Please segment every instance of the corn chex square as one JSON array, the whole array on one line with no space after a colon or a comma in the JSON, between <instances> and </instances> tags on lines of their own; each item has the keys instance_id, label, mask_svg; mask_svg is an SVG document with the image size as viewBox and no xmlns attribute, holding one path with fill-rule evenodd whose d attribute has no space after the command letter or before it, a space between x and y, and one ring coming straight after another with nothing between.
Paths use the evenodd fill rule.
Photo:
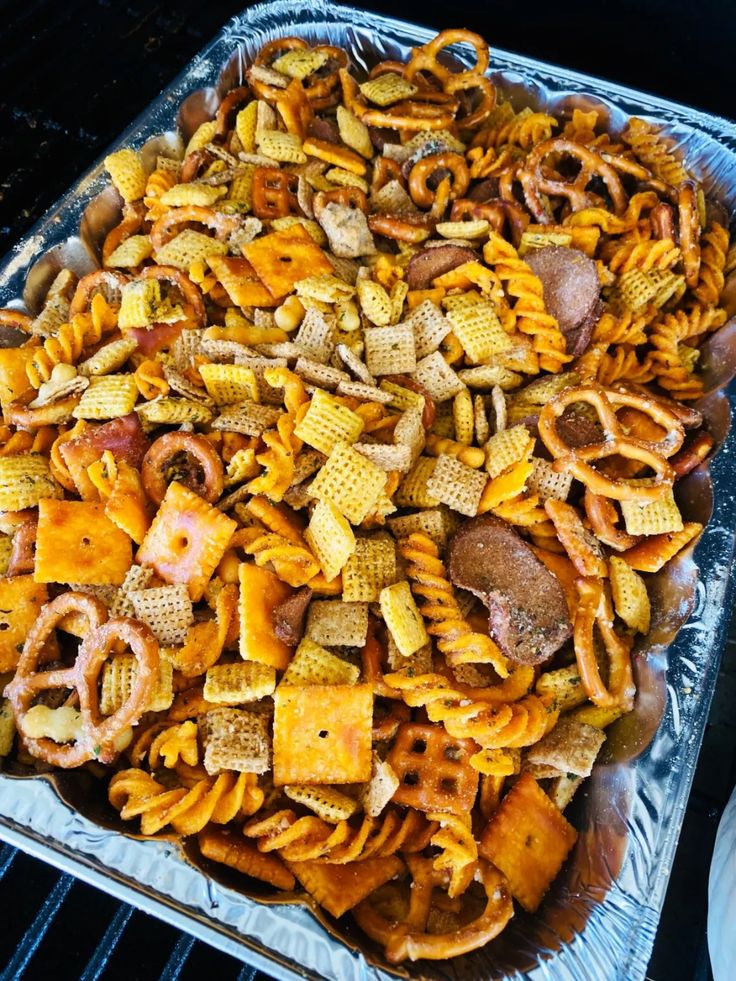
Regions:
<instances>
[{"instance_id":1,"label":"corn chex square","mask_svg":"<svg viewBox=\"0 0 736 981\"><path fill-rule=\"evenodd\" d=\"M285 795L290 799L306 807L326 822L334 824L346 820L359 810L360 805L357 800L331 787L303 785L291 785L284 788Z\"/></svg>"},{"instance_id":2,"label":"corn chex square","mask_svg":"<svg viewBox=\"0 0 736 981\"><path fill-rule=\"evenodd\" d=\"M394 497L396 504L400 507L435 508L441 501L431 493L428 485L435 471L437 459L430 457L420 456L411 470L404 478L398 488Z\"/></svg>"},{"instance_id":3,"label":"corn chex square","mask_svg":"<svg viewBox=\"0 0 736 981\"><path fill-rule=\"evenodd\" d=\"M199 366L199 372L209 395L217 405L227 405L241 403L246 401L259 402L259 397L257 379L252 369L244 365L216 364L204 364Z\"/></svg>"},{"instance_id":4,"label":"corn chex square","mask_svg":"<svg viewBox=\"0 0 736 981\"><path fill-rule=\"evenodd\" d=\"M208 712L197 720L205 747L204 766L207 773L212 775L227 770L251 773L265 773L271 766L271 742L269 717L255 712L231 708L218 708Z\"/></svg>"},{"instance_id":5,"label":"corn chex square","mask_svg":"<svg viewBox=\"0 0 736 981\"><path fill-rule=\"evenodd\" d=\"M91 376L106 375L121 368L138 346L136 338L120 338L103 346L93 355L77 366L79 375Z\"/></svg>"},{"instance_id":6,"label":"corn chex square","mask_svg":"<svg viewBox=\"0 0 736 981\"><path fill-rule=\"evenodd\" d=\"M332 356L336 343L336 326L332 317L325 316L317 309L312 307L307 310L294 341L308 357L322 363L327 363Z\"/></svg>"},{"instance_id":7,"label":"corn chex square","mask_svg":"<svg viewBox=\"0 0 736 981\"><path fill-rule=\"evenodd\" d=\"M110 375L92 378L79 403L72 413L75 418L88 420L99 419L112 419L127 415L133 410L139 394L134 376L130 374Z\"/></svg>"},{"instance_id":8,"label":"corn chex square","mask_svg":"<svg viewBox=\"0 0 736 981\"><path fill-rule=\"evenodd\" d=\"M497 386L504 391L517 388L523 380L522 375L502 365L494 364L484 364L469 368L460 369L458 376L461 381L470 388L488 392Z\"/></svg>"},{"instance_id":9,"label":"corn chex square","mask_svg":"<svg viewBox=\"0 0 736 981\"><path fill-rule=\"evenodd\" d=\"M194 262L205 260L210 256L217 255L226 255L228 251L227 243L215 239L193 229L185 229L156 251L156 259L159 264L166 265L172 265L181 270L186 272Z\"/></svg>"},{"instance_id":10,"label":"corn chex square","mask_svg":"<svg viewBox=\"0 0 736 981\"><path fill-rule=\"evenodd\" d=\"M611 556L609 562L611 589L616 614L632 629L644 634L649 631L651 614L651 607L646 585L642 577L623 560L615 556Z\"/></svg>"},{"instance_id":11,"label":"corn chex square","mask_svg":"<svg viewBox=\"0 0 736 981\"><path fill-rule=\"evenodd\" d=\"M17 511L36 506L42 498L58 498L64 493L52 476L47 458L37 453L23 453L0 457L0 511Z\"/></svg>"},{"instance_id":12,"label":"corn chex square","mask_svg":"<svg viewBox=\"0 0 736 981\"><path fill-rule=\"evenodd\" d=\"M365 331L365 359L368 370L374 376L393 374L412 374L417 368L414 334L410 325L399 325L373 328Z\"/></svg>"},{"instance_id":13,"label":"corn chex square","mask_svg":"<svg viewBox=\"0 0 736 981\"><path fill-rule=\"evenodd\" d=\"M185 584L179 583L166 586L129 591L127 595L135 612L135 617L148 625L160 643L170 646L184 643L190 626L193 622L192 602Z\"/></svg>"},{"instance_id":14,"label":"corn chex square","mask_svg":"<svg viewBox=\"0 0 736 981\"><path fill-rule=\"evenodd\" d=\"M374 153L374 149L367 126L361 121L346 107L339 105L337 109L337 121L340 137L346 145L368 159L371 159Z\"/></svg>"},{"instance_id":15,"label":"corn chex square","mask_svg":"<svg viewBox=\"0 0 736 981\"><path fill-rule=\"evenodd\" d=\"M482 494L488 479L485 474L471 468L454 457L442 453L437 459L437 464L431 477L427 483L427 490L440 501L462 514L471 517L476 516Z\"/></svg>"},{"instance_id":16,"label":"corn chex square","mask_svg":"<svg viewBox=\"0 0 736 981\"><path fill-rule=\"evenodd\" d=\"M564 472L556 472L550 462L533 456L532 461L534 469L527 483L527 488L530 493L537 494L542 501L551 498L563 501L567 500L572 484L573 479L572 474Z\"/></svg>"},{"instance_id":17,"label":"corn chex square","mask_svg":"<svg viewBox=\"0 0 736 981\"><path fill-rule=\"evenodd\" d=\"M206 673L203 695L208 702L231 704L253 702L272 694L276 686L276 676L274 667L251 661L226 664L219 664L209 668Z\"/></svg>"},{"instance_id":18,"label":"corn chex square","mask_svg":"<svg viewBox=\"0 0 736 981\"><path fill-rule=\"evenodd\" d=\"M214 414L207 405L184 398L161 397L142 404L135 408L142 422L152 427L161 424L180 424L184 423L201 424L207 424L211 422Z\"/></svg>"},{"instance_id":19,"label":"corn chex square","mask_svg":"<svg viewBox=\"0 0 736 981\"><path fill-rule=\"evenodd\" d=\"M292 685L348 685L357 683L360 673L359 668L329 651L305 636L301 641L282 679L281 684Z\"/></svg>"},{"instance_id":20,"label":"corn chex square","mask_svg":"<svg viewBox=\"0 0 736 981\"><path fill-rule=\"evenodd\" d=\"M509 336L502 326L493 304L489 300L481 299L474 302L459 303L447 311L447 318L452 325L452 329L465 351L469 360L477 364L486 361L493 356L509 349L512 345Z\"/></svg>"},{"instance_id":21,"label":"corn chex square","mask_svg":"<svg viewBox=\"0 0 736 981\"><path fill-rule=\"evenodd\" d=\"M388 519L389 528L397 540L407 538L412 534L418 533L428 535L441 549L445 545L453 526L449 513L446 509L434 507L403 516Z\"/></svg>"},{"instance_id":22,"label":"corn chex square","mask_svg":"<svg viewBox=\"0 0 736 981\"><path fill-rule=\"evenodd\" d=\"M340 443L333 448L327 460L313 481L310 488L312 496L320 500L328 500L354 525L360 524L375 506L386 484L386 473L346 443Z\"/></svg>"},{"instance_id":23,"label":"corn chex square","mask_svg":"<svg viewBox=\"0 0 736 981\"><path fill-rule=\"evenodd\" d=\"M525 426L520 424L509 429L502 430L490 438L485 447L486 453L486 469L490 477L494 478L507 470L511 467L527 458L533 446L533 439Z\"/></svg>"},{"instance_id":24,"label":"corn chex square","mask_svg":"<svg viewBox=\"0 0 736 981\"><path fill-rule=\"evenodd\" d=\"M110 268L134 269L152 255L153 247L149 237L145 235L133 235L123 241L107 258L106 266Z\"/></svg>"},{"instance_id":25,"label":"corn chex square","mask_svg":"<svg viewBox=\"0 0 736 981\"><path fill-rule=\"evenodd\" d=\"M390 396L390 400L386 403L391 407L402 411L413 407L421 410L424 408L425 400L422 394L390 381L383 379L379 385L380 390Z\"/></svg>"},{"instance_id":26,"label":"corn chex square","mask_svg":"<svg viewBox=\"0 0 736 981\"><path fill-rule=\"evenodd\" d=\"M116 189L127 204L143 198L147 180L140 152L131 148L124 148L109 155L105 158L104 164Z\"/></svg>"},{"instance_id":27,"label":"corn chex square","mask_svg":"<svg viewBox=\"0 0 736 981\"><path fill-rule=\"evenodd\" d=\"M101 678L100 693L100 711L102 715L110 715L119 710L129 698L137 675L138 668L135 656L128 654L118 654L104 664ZM171 707L174 698L173 685L173 667L171 661L161 658L159 662L159 671L157 679L146 708L147 711L164 711Z\"/></svg>"},{"instance_id":28,"label":"corn chex square","mask_svg":"<svg viewBox=\"0 0 736 981\"><path fill-rule=\"evenodd\" d=\"M329 501L318 501L312 513L309 525L304 537L319 563L325 577L329 582L339 574L355 548L356 542L351 526L344 516Z\"/></svg>"},{"instance_id":29,"label":"corn chex square","mask_svg":"<svg viewBox=\"0 0 736 981\"><path fill-rule=\"evenodd\" d=\"M383 588L379 597L381 613L388 629L402 657L409 657L430 642L421 614L417 607L408 582L404 580Z\"/></svg>"},{"instance_id":30,"label":"corn chex square","mask_svg":"<svg viewBox=\"0 0 736 981\"><path fill-rule=\"evenodd\" d=\"M634 535L655 535L682 531L684 526L682 516L674 499L672 488L667 486L658 499L649 503L641 504L635 501L620 501L627 533Z\"/></svg>"},{"instance_id":31,"label":"corn chex square","mask_svg":"<svg viewBox=\"0 0 736 981\"><path fill-rule=\"evenodd\" d=\"M306 412L295 428L295 435L319 451L328 454L337 443L353 444L363 431L363 419L344 405L335 397L319 389L314 394Z\"/></svg>"},{"instance_id":32,"label":"corn chex square","mask_svg":"<svg viewBox=\"0 0 736 981\"><path fill-rule=\"evenodd\" d=\"M452 329L452 325L435 303L428 299L417 306L403 323L411 327L414 335L416 354L417 358L423 358L437 351L441 343Z\"/></svg>"},{"instance_id":33,"label":"corn chex square","mask_svg":"<svg viewBox=\"0 0 736 981\"><path fill-rule=\"evenodd\" d=\"M317 644L329 647L347 646L352 647L362 647L366 641L368 626L368 603L346 602L339 600L312 601L309 608L306 627L306 637Z\"/></svg>"},{"instance_id":34,"label":"corn chex square","mask_svg":"<svg viewBox=\"0 0 736 981\"><path fill-rule=\"evenodd\" d=\"M343 592L342 597L344 602L364 602L369 603L378 602L382 589L396 582L397 578L396 552L394 542L387 538L372 537L356 539L354 552L348 559L342 571Z\"/></svg>"},{"instance_id":35,"label":"corn chex square","mask_svg":"<svg viewBox=\"0 0 736 981\"><path fill-rule=\"evenodd\" d=\"M258 151L280 162L295 164L304 164L308 160L302 148L302 141L296 134L283 132L276 130L263 130L258 137Z\"/></svg>"},{"instance_id":36,"label":"corn chex square","mask_svg":"<svg viewBox=\"0 0 736 981\"><path fill-rule=\"evenodd\" d=\"M388 72L359 85L362 95L369 101L379 106L384 107L415 95L418 90L415 85L396 72Z\"/></svg>"},{"instance_id":37,"label":"corn chex square","mask_svg":"<svg viewBox=\"0 0 736 981\"><path fill-rule=\"evenodd\" d=\"M445 360L438 350L418 361L414 375L415 379L427 392L432 399L437 402L443 402L452 398L464 388L464 383L453 369Z\"/></svg>"},{"instance_id":38,"label":"corn chex square","mask_svg":"<svg viewBox=\"0 0 736 981\"><path fill-rule=\"evenodd\" d=\"M260 436L267 430L275 427L282 413L281 409L248 401L225 408L212 423L212 429L235 432L251 436Z\"/></svg>"}]
</instances>

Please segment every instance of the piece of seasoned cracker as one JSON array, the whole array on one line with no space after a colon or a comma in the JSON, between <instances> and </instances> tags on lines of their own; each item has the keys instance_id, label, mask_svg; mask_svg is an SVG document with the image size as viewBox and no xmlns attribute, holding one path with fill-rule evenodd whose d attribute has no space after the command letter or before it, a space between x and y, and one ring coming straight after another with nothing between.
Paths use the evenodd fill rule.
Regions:
<instances>
[{"instance_id":1,"label":"piece of seasoned cracker","mask_svg":"<svg viewBox=\"0 0 736 981\"><path fill-rule=\"evenodd\" d=\"M333 916L339 917L355 906L381 886L395 877L404 869L404 864L397 855L383 858L371 858L361 861L342 864L323 864L318 861L286 862L287 866L308 893Z\"/></svg>"},{"instance_id":2,"label":"piece of seasoned cracker","mask_svg":"<svg viewBox=\"0 0 736 981\"><path fill-rule=\"evenodd\" d=\"M324 787L309 785L295 785L284 787L284 794L293 801L306 807L323 820L333 824L346 820L359 810L359 804L355 799L330 787Z\"/></svg>"}]
</instances>

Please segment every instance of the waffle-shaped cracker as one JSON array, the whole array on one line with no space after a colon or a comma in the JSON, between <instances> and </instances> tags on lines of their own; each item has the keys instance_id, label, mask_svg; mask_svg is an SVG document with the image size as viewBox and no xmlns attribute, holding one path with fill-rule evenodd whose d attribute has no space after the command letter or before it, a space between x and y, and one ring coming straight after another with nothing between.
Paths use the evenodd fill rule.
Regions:
<instances>
[{"instance_id":1,"label":"waffle-shaped cracker","mask_svg":"<svg viewBox=\"0 0 736 981\"><path fill-rule=\"evenodd\" d=\"M448 811L458 814L468 813L474 804L478 786L478 772L469 764L470 757L478 750L474 741L450 737L441 725L405 723L400 726L387 760L400 782L393 799L396 803L423 811Z\"/></svg>"}]
</instances>

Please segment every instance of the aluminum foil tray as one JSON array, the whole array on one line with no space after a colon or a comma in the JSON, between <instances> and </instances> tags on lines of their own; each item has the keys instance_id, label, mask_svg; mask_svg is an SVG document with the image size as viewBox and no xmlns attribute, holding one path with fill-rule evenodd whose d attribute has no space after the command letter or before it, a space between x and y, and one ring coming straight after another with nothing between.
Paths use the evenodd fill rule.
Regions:
<instances>
[{"instance_id":1,"label":"aluminum foil tray","mask_svg":"<svg viewBox=\"0 0 736 981\"><path fill-rule=\"evenodd\" d=\"M445 963L422 962L403 968L389 967L378 950L349 923L332 920L302 895L284 898L222 866L206 863L190 843L184 848L175 839L141 840L110 811L98 782L85 772L26 777L0 774L0 837L280 978L306 977L344 981L406 977L436 979L532 978L577 981L644 978L714 688L733 594L731 579L736 533L736 435L729 435L731 410L724 388L736 372L736 318L713 338L703 358L708 392L701 405L721 450L714 460L677 484L680 504L688 519L709 522L699 543L652 580L654 626L634 655L639 693L635 711L612 726L602 758L572 807L572 819L581 832L575 851L535 917L518 913L502 937L485 949ZM216 110L220 94L237 84L260 45L275 37L292 34L345 47L359 71L378 60L402 57L434 34L425 28L321 0L279 0L252 8L232 20L113 146L140 146L150 164L164 146L176 146ZM633 113L665 124L709 194L732 216L736 211L736 126L728 121L609 83L503 51L492 50L492 76L517 108L527 104L565 115L577 107L600 109L615 133ZM65 264L82 274L94 268L104 235L119 220L120 204L98 162L15 247L0 266L0 303L37 312L53 275ZM732 302L729 314L736 312L736 282Z\"/></svg>"}]
</instances>

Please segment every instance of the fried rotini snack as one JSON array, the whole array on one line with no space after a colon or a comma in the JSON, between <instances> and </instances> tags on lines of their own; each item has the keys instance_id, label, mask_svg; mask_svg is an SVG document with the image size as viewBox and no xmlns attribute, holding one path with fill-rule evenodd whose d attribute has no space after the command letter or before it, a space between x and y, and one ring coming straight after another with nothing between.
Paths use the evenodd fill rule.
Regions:
<instances>
[{"instance_id":1,"label":"fried rotini snack","mask_svg":"<svg viewBox=\"0 0 736 981\"><path fill-rule=\"evenodd\" d=\"M695 177L652 123L633 118L622 134L607 131L595 111L563 119L505 101L489 78L489 48L475 33L451 29L397 61L360 71L340 48L295 37L272 39L175 159L122 148L104 161L123 206L91 272L59 271L37 316L0 310L0 324L21 332L21 346L0 349L0 671L8 673L7 701L0 701L0 755L67 767L99 762L109 769L108 802L145 834L197 835L202 855L274 890L305 890L333 916L351 915L392 961L454 957L492 941L513 915L513 900L535 912L578 836L562 812L593 767L609 726L631 710L636 694L631 646L656 620L650 577L695 542L701 530L675 484L715 447L696 402L708 387L701 344L728 321L724 291L733 253L725 223L713 219ZM460 43L474 53L472 66L444 60L443 49Z\"/></svg>"}]
</instances>

